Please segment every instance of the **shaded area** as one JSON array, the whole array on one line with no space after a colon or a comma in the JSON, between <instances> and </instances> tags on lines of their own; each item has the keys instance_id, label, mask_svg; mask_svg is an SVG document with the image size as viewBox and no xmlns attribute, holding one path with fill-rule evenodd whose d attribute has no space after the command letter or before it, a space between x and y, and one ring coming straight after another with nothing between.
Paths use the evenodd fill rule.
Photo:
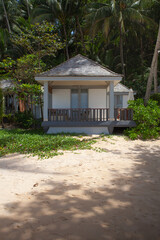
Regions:
<instances>
[{"instance_id":1,"label":"shaded area","mask_svg":"<svg viewBox=\"0 0 160 240\"><path fill-rule=\"evenodd\" d=\"M130 149L135 152L134 165L133 169L124 174L116 172L116 176L110 185L103 187L90 188L81 184L81 182L69 184L65 181L61 183L54 181L43 182L44 188L43 192L33 191L18 201L11 204L6 204L5 209L9 214L0 217L0 240L7 240L59 240L78 240L91 239L122 240L126 239L141 240L160 240L160 229L159 225L160 219L160 213L159 209L160 203L160 149L156 146L151 149L148 149L142 145L138 145ZM25 198L29 199L28 203L25 202Z\"/></svg>"},{"instance_id":2,"label":"shaded area","mask_svg":"<svg viewBox=\"0 0 160 240\"><path fill-rule=\"evenodd\" d=\"M50 175L55 175L55 174L59 175L60 173L62 176L62 173L54 172L51 169L47 171L37 166L37 168L35 168L31 162L31 164L27 163L24 164L24 161L21 161L20 157L19 159L19 154L13 154L15 155L11 155L11 157L5 157L8 158L4 160L0 160L0 169L3 170L7 170L19 172L23 172L36 173L36 174L38 173ZM18 158L15 157L17 156ZM14 160L13 158L14 156ZM11 159L8 159L9 158Z\"/></svg>"}]
</instances>

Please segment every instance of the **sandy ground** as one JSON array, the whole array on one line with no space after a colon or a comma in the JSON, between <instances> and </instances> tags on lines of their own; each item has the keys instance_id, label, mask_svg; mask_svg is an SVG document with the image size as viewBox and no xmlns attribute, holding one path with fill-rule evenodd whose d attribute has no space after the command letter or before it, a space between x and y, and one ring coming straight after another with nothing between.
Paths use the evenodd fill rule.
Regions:
<instances>
[{"instance_id":1,"label":"sandy ground","mask_svg":"<svg viewBox=\"0 0 160 240\"><path fill-rule=\"evenodd\" d=\"M127 239L140 240L160 240L160 140L152 141L127 141L121 136L115 136L110 139L106 138L106 141L99 140L96 144L97 150L85 150L70 152L65 152L64 155L55 157L51 159L39 160L34 157L27 158L26 156L17 154L7 156L0 159L0 240L102 240L123 240ZM103 148L104 151L98 151L98 147Z\"/></svg>"}]
</instances>

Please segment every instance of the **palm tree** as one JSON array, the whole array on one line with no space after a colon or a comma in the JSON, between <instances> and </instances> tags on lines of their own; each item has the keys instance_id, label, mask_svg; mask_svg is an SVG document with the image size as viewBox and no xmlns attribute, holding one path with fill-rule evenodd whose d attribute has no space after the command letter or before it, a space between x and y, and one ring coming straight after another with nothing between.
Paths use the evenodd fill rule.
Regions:
<instances>
[{"instance_id":1,"label":"palm tree","mask_svg":"<svg viewBox=\"0 0 160 240\"><path fill-rule=\"evenodd\" d=\"M6 20L6 22L9 33L11 33L11 29L9 21L8 16L5 5L4 0L1 0L2 5L4 13Z\"/></svg>"},{"instance_id":2,"label":"palm tree","mask_svg":"<svg viewBox=\"0 0 160 240\"><path fill-rule=\"evenodd\" d=\"M9 40L9 34L7 30L8 29L1 29L0 27L0 60L4 58L4 56L7 51L8 44Z\"/></svg>"},{"instance_id":3,"label":"palm tree","mask_svg":"<svg viewBox=\"0 0 160 240\"><path fill-rule=\"evenodd\" d=\"M19 3L17 0L0 0L0 27L4 29L6 28L8 31L10 33L16 30L17 18L22 15L20 14L22 13L20 8Z\"/></svg>"},{"instance_id":4,"label":"palm tree","mask_svg":"<svg viewBox=\"0 0 160 240\"><path fill-rule=\"evenodd\" d=\"M18 1L19 5L19 6L21 10L21 16L25 18L26 19L30 18L32 9L33 9L34 1L26 0L20 0Z\"/></svg>"},{"instance_id":5,"label":"palm tree","mask_svg":"<svg viewBox=\"0 0 160 240\"><path fill-rule=\"evenodd\" d=\"M118 32L119 36L119 41L120 55L122 72L125 79L125 73L124 52L124 39L126 31L126 26L130 23L135 23L142 24L144 20L144 19L139 9L140 7L141 1L129 0L131 1L125 0L108 0L104 2L106 3L97 3L91 4L91 6L89 9L90 13L87 15L88 20L93 22L92 26L92 30L93 32L100 29L100 27L102 28L107 38L109 34L112 31Z\"/></svg>"},{"instance_id":6,"label":"palm tree","mask_svg":"<svg viewBox=\"0 0 160 240\"><path fill-rule=\"evenodd\" d=\"M74 5L74 1L68 0L46 0L45 4L41 4L34 9L33 13L33 17L35 17L35 21L38 21L47 20L53 23L59 23L61 24L63 28L63 32L65 40L65 44L66 54L67 59L69 59L68 42L69 42L68 40L67 27L66 27L69 20L69 17L73 15L73 12L72 12Z\"/></svg>"},{"instance_id":7,"label":"palm tree","mask_svg":"<svg viewBox=\"0 0 160 240\"><path fill-rule=\"evenodd\" d=\"M157 38L156 44L153 57L151 66L150 73L148 79L146 92L145 97L145 103L147 103L148 99L149 101L151 90L153 77L155 74L155 67L157 67L158 55L158 50L160 50L160 22L159 24L159 28Z\"/></svg>"},{"instance_id":8,"label":"palm tree","mask_svg":"<svg viewBox=\"0 0 160 240\"><path fill-rule=\"evenodd\" d=\"M73 6L72 11L73 17L74 15L76 26L77 24L77 28L79 31L80 35L83 48L83 50L86 56L86 48L84 40L84 36L81 25L80 20L81 18L83 21L84 15L84 7L87 2L86 0L73 0L74 5Z\"/></svg>"}]
</instances>

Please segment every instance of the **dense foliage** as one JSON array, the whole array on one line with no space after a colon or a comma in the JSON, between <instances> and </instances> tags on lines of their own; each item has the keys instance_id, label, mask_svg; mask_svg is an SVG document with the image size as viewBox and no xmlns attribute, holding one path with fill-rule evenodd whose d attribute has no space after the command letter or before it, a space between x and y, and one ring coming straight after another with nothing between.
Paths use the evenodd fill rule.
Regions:
<instances>
[{"instance_id":1,"label":"dense foliage","mask_svg":"<svg viewBox=\"0 0 160 240\"><path fill-rule=\"evenodd\" d=\"M3 96L1 88L0 90L0 122L1 124L3 113Z\"/></svg>"},{"instance_id":2,"label":"dense foliage","mask_svg":"<svg viewBox=\"0 0 160 240\"><path fill-rule=\"evenodd\" d=\"M160 93L158 93L151 95L150 99L151 98L153 100L157 101L159 106L160 106Z\"/></svg>"},{"instance_id":3,"label":"dense foliage","mask_svg":"<svg viewBox=\"0 0 160 240\"><path fill-rule=\"evenodd\" d=\"M26 129L40 127L41 123L39 120L35 119L31 111L26 111L22 112L18 112L15 114L14 121L16 125L16 126Z\"/></svg>"},{"instance_id":4,"label":"dense foliage","mask_svg":"<svg viewBox=\"0 0 160 240\"><path fill-rule=\"evenodd\" d=\"M135 101L129 101L129 108L133 109L133 119L136 123L136 127L135 127L126 131L127 135L133 140L138 138L145 139L150 139L159 137L160 133L160 129L159 125L160 121L160 108L157 103L156 101L151 100L150 99L145 107L143 99L138 99Z\"/></svg>"},{"instance_id":5,"label":"dense foliage","mask_svg":"<svg viewBox=\"0 0 160 240\"><path fill-rule=\"evenodd\" d=\"M1 130L0 133L0 156L2 156L9 153L13 153L30 154L36 156L40 158L47 158L60 154L62 154L62 152L57 152L60 150L66 150L87 149L91 149L91 144L95 141L93 140L85 140L78 139L68 135L47 135L42 131L25 130L19 129L15 129L17 130Z\"/></svg>"},{"instance_id":6,"label":"dense foliage","mask_svg":"<svg viewBox=\"0 0 160 240\"><path fill-rule=\"evenodd\" d=\"M79 53L83 54L116 72L124 74L124 82L128 87L132 87L137 93L137 97L144 97L148 77L157 36L158 26L160 18L160 2L157 0L115 0L98 0L94 1L90 0L36 0L28 1L2 0L0 3L0 60L2 63L0 67L0 73L2 77L7 74L24 83L34 83L34 74L48 69ZM9 69L3 64L8 57L12 62L12 67ZM160 84L160 74L158 70L158 84ZM158 69L160 66L160 56L159 58Z\"/></svg>"}]
</instances>

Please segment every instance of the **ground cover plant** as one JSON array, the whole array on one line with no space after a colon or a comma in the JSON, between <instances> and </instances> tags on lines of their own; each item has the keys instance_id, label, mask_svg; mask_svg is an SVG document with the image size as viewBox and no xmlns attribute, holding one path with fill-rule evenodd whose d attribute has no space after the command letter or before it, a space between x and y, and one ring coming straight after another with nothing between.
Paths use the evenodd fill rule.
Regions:
<instances>
[{"instance_id":1,"label":"ground cover plant","mask_svg":"<svg viewBox=\"0 0 160 240\"><path fill-rule=\"evenodd\" d=\"M0 130L0 156L3 156L7 154L12 153L30 154L34 156L38 156L40 158L47 158L52 157L59 154L63 153L58 151L61 150L66 150L87 149L91 149L91 143L92 145L95 141L96 140L86 139L82 139L65 134L53 135L49 135L45 134L42 130L32 130L16 129L10 130L2 129L4 130Z\"/></svg>"}]
</instances>

